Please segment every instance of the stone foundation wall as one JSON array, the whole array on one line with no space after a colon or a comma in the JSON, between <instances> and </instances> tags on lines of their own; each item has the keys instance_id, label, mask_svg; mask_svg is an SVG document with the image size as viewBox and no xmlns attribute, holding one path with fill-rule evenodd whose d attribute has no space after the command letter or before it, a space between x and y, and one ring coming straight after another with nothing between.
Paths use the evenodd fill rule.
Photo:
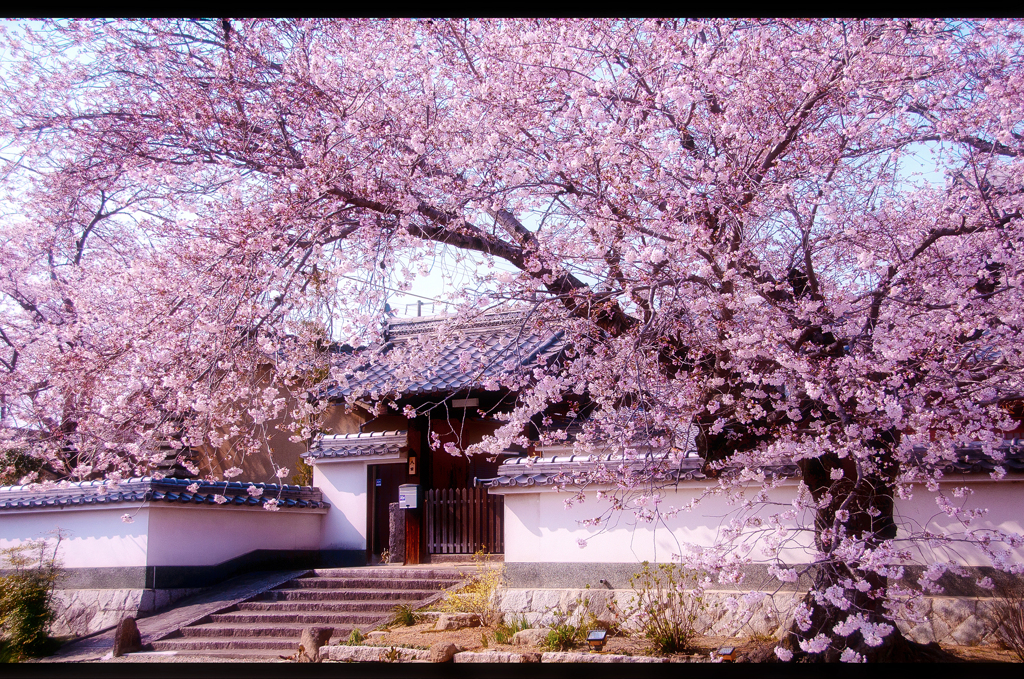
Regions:
<instances>
[{"instance_id":1,"label":"stone foundation wall","mask_svg":"<svg viewBox=\"0 0 1024 679\"><path fill-rule=\"evenodd\" d=\"M603 623L621 625L624 629L635 628L635 621L622 618L621 612L627 608L634 595L632 590L614 589L572 589L504 588L496 593L496 607L507 615L523 615L532 627L548 626L563 618L578 623L584 610L581 604L588 601L587 610ZM780 638L793 624L792 611L805 595L801 592L782 592L752 603L742 599L745 592L719 590L706 592L707 610L698 622L698 628L706 629L706 634L714 636L744 637L756 635ZM994 642L996 637L989 613L993 599L962 597L924 597L921 612L927 622L897 621L898 628L910 639L922 643L938 642L972 646ZM738 600L739 606L728 606L729 597Z\"/></svg>"},{"instance_id":2,"label":"stone foundation wall","mask_svg":"<svg viewBox=\"0 0 1024 679\"><path fill-rule=\"evenodd\" d=\"M155 589L62 589L54 591L54 607L58 614L51 626L50 633L55 636L82 636L113 627L126 616L141 617L163 608L184 597L202 591L202 588Z\"/></svg>"}]
</instances>

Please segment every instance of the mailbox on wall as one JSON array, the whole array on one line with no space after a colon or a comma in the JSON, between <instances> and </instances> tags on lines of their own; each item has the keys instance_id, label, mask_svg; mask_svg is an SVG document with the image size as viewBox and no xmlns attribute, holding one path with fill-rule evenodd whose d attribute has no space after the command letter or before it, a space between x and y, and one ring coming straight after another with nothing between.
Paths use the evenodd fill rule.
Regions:
<instances>
[{"instance_id":1,"label":"mailbox on wall","mask_svg":"<svg viewBox=\"0 0 1024 679\"><path fill-rule=\"evenodd\" d=\"M418 508L418 498L419 484L403 484L399 486L399 499L398 501L400 509L414 509Z\"/></svg>"}]
</instances>

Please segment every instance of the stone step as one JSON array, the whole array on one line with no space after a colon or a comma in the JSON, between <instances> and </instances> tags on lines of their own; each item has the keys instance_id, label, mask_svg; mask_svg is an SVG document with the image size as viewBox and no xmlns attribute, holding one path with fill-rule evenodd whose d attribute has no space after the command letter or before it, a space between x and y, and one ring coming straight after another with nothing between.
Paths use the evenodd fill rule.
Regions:
<instances>
[{"instance_id":1,"label":"stone step","mask_svg":"<svg viewBox=\"0 0 1024 679\"><path fill-rule=\"evenodd\" d=\"M437 590L444 589L454 583L431 579L415 578L384 579L378 578L360 578L348 577L342 578L310 577L291 580L283 584L280 588L297 589L393 589L407 590L411 589L428 590Z\"/></svg>"},{"instance_id":2,"label":"stone step","mask_svg":"<svg viewBox=\"0 0 1024 679\"><path fill-rule=\"evenodd\" d=\"M437 593L437 590L358 590L320 589L302 589L298 590L275 590L258 598L259 601L328 601L368 600L386 600L400 603L418 601ZM272 595L277 594L276 598Z\"/></svg>"},{"instance_id":3,"label":"stone step","mask_svg":"<svg viewBox=\"0 0 1024 679\"><path fill-rule=\"evenodd\" d=\"M169 639L153 642L154 651L186 651L196 654L202 654L207 651L236 651L259 650L269 655L292 655L297 649L299 639L295 637L269 637L239 637L213 638L183 638ZM331 644L346 638L352 630L348 630L340 639L336 637L332 639Z\"/></svg>"},{"instance_id":4,"label":"stone step","mask_svg":"<svg viewBox=\"0 0 1024 679\"><path fill-rule=\"evenodd\" d=\"M244 624L228 625L213 623L206 623L187 627L180 630L182 639L194 639L201 638L213 641L238 638L252 638L257 637L280 638L284 637L297 639L301 634L302 628L282 627L272 628L262 624L245 626Z\"/></svg>"},{"instance_id":5,"label":"stone step","mask_svg":"<svg viewBox=\"0 0 1024 679\"><path fill-rule=\"evenodd\" d=\"M210 615L210 622L219 624L258 623L277 625L284 623L300 623L310 625L355 625L379 622L382 617L388 616L387 612L360 611L348 612L238 612Z\"/></svg>"},{"instance_id":6,"label":"stone step","mask_svg":"<svg viewBox=\"0 0 1024 679\"><path fill-rule=\"evenodd\" d=\"M465 579L460 572L450 569L372 568L318 569L313 576L294 579L277 588L208 616L190 626L180 629L176 636L153 643L156 651L173 651L185 656L216 656L269 660L294 654L303 630L311 626L331 627L334 631L330 644L347 640L354 629L367 632L384 619L396 605L416 605Z\"/></svg>"},{"instance_id":7,"label":"stone step","mask_svg":"<svg viewBox=\"0 0 1024 679\"><path fill-rule=\"evenodd\" d=\"M374 600L357 599L345 601L257 601L239 603L236 608L240 611L251 612L265 611L284 612L337 612L358 611L388 613L392 611L398 604L391 600Z\"/></svg>"},{"instance_id":8,"label":"stone step","mask_svg":"<svg viewBox=\"0 0 1024 679\"><path fill-rule=\"evenodd\" d=\"M227 639L288 639L297 640L302 635L302 631L310 626L304 623L284 623L270 627L260 623L208 623L182 628L179 632L182 636L167 640L196 639L222 640ZM317 625L317 627L330 627L333 631L332 638L344 641L356 628L365 633L371 631L379 621L375 619L365 623L351 622L335 625Z\"/></svg>"},{"instance_id":9,"label":"stone step","mask_svg":"<svg viewBox=\"0 0 1024 679\"><path fill-rule=\"evenodd\" d=\"M368 578L401 579L405 578L447 580L455 581L465 579L466 575L454 569L387 568L362 567L358 568L328 568L312 570L315 577L345 577Z\"/></svg>"},{"instance_id":10,"label":"stone step","mask_svg":"<svg viewBox=\"0 0 1024 679\"><path fill-rule=\"evenodd\" d=\"M460 568L464 570L476 569L479 566L480 562L470 555L462 554L429 554L426 565L437 567ZM504 562L504 554L489 554L484 557L483 564L499 564Z\"/></svg>"},{"instance_id":11,"label":"stone step","mask_svg":"<svg viewBox=\"0 0 1024 679\"><path fill-rule=\"evenodd\" d=\"M241 662L286 662L285 658L296 653L297 647L293 648L243 649L236 648L218 649L174 649L176 662L187 663L196 663L207 662L211 659L221 660L232 659Z\"/></svg>"}]
</instances>

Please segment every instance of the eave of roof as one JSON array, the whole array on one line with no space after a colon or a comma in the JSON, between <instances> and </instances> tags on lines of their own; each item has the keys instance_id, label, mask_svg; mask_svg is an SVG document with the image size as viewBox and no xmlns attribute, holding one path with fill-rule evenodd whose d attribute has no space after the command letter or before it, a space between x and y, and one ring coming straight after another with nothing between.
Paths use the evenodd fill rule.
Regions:
<instances>
[{"instance_id":1,"label":"eave of roof","mask_svg":"<svg viewBox=\"0 0 1024 679\"><path fill-rule=\"evenodd\" d=\"M941 465L944 472L951 473L974 474L991 474L999 465L1006 473L1024 473L1024 439L1008 439L993 447L1004 458L1000 460L985 451L983 445L979 442L956 447L957 459L951 462L945 460ZM928 453L928 448L924 446L916 446L913 451L920 459L924 460Z\"/></svg>"},{"instance_id":2,"label":"eave of roof","mask_svg":"<svg viewBox=\"0 0 1024 679\"><path fill-rule=\"evenodd\" d=\"M672 461L664 454L655 453L641 454L627 460L621 453L599 453L591 455L582 454L558 455L547 457L521 457L505 461L498 469L498 476L490 479L477 479L476 484L491 488L543 486L584 485L600 481L602 470L612 475L620 469L643 473L650 472L654 480L670 483L706 479L706 475L702 470L704 460L695 456L687 456ZM795 470L795 465L777 469L780 474L791 475Z\"/></svg>"},{"instance_id":3,"label":"eave of roof","mask_svg":"<svg viewBox=\"0 0 1024 679\"><path fill-rule=\"evenodd\" d=\"M514 487L580 485L591 483L602 466L607 469L623 467L631 471L642 471L646 468L652 472L654 480L672 483L705 479L702 458L692 452L675 462L670 462L665 454L654 452L626 460L621 453L575 454L544 457L523 457L507 460L498 468L498 477L475 480L478 485L496 489ZM959 458L956 462L943 464L943 471L950 473L975 474L990 474L999 465L1008 473L1024 474L1024 441L1013 439L1004 442L996 448L1005 457L1001 461L984 452L980 443L956 448ZM799 467L794 461L760 467L761 471L770 472L777 476L796 477L800 476ZM720 471L724 474L736 473L742 468L738 465L733 467L727 466ZM914 450L923 456L927 449L920 446Z\"/></svg>"},{"instance_id":4,"label":"eave of roof","mask_svg":"<svg viewBox=\"0 0 1024 679\"><path fill-rule=\"evenodd\" d=\"M315 460L337 458L348 458L393 456L402 452L407 444L407 430L393 430L392 431L359 433L355 434L327 435L319 437L310 448L308 452L301 456L306 459Z\"/></svg>"},{"instance_id":5,"label":"eave of roof","mask_svg":"<svg viewBox=\"0 0 1024 679\"><path fill-rule=\"evenodd\" d=\"M279 509L326 509L331 506L324 501L321 491L316 487L240 482L213 482L185 479L141 477L127 480L114 484L102 481L78 482L46 487L40 484L0 487L0 511L74 507L101 507L107 505L148 502L155 505L196 506L235 508L262 508L270 499L277 499ZM252 497L247 490L252 486L264 491L260 497ZM188 492L188 486L198 484L196 492ZM217 496L223 497L226 501L218 503Z\"/></svg>"}]
</instances>

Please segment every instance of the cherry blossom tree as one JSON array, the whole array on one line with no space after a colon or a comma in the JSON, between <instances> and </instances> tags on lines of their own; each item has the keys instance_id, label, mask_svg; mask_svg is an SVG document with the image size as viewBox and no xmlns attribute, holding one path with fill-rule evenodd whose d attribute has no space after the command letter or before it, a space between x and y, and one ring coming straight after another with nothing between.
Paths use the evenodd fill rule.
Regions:
<instances>
[{"instance_id":1,"label":"cherry blossom tree","mask_svg":"<svg viewBox=\"0 0 1024 679\"><path fill-rule=\"evenodd\" d=\"M474 451L494 454L523 439L532 417L566 403L587 416L577 446L608 442L629 459L640 441L666 452L654 463L589 479L618 482L609 507L623 507L626 492L652 498L660 475L692 448L704 461L708 492L733 496L740 511L765 504L785 465L797 465L807 492L764 524L751 515L727 529L722 545L689 558L734 578L752 533L781 583L801 573L779 559L789 522L807 516L814 589L778 653L839 661L895 657L911 648L892 627L893 615L913 615L902 569L916 540L980 546L999 568L1020 574L1020 536L972 528L976 515L938 481L965 444L979 444L998 464L1003 433L1021 426L1022 225L1024 49L1019 21L225 21L55 22L7 34L11 59L3 75L4 221L1 239L0 396L4 444L33 456L60 478L132 474L147 468L168 436L187 445L232 445L240 456L256 450L275 417L315 423L319 385L357 380L367 361L391 364L397 383L426 366L446 335L423 338L404 351L339 353L329 372L325 348L332 338L372 348L389 288L407 289L435 256L450 255L475 268L475 281L458 301L459 317L518 304L531 324L564 333L568 348L555 364L497 381L521 394L503 427ZM934 492L941 510L964 526L957 535L896 534L895 498ZM937 560L922 579L929 586L947 565ZM358 396L387 405L388 389Z\"/></svg>"}]
</instances>

